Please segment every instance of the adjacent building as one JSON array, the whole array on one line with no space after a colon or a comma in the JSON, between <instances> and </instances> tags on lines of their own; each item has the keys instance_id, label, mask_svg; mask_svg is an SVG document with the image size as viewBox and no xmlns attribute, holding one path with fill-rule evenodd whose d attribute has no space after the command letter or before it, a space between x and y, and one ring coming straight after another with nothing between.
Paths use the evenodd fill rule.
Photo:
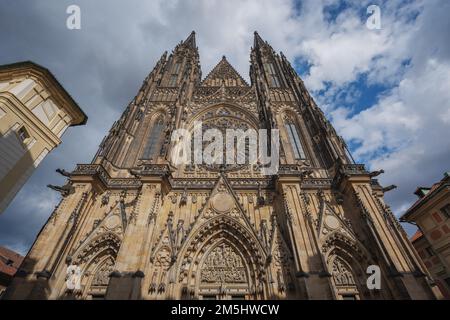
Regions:
<instances>
[{"instance_id":1,"label":"adjacent building","mask_svg":"<svg viewBox=\"0 0 450 320\"><path fill-rule=\"evenodd\" d=\"M12 280L19 267L22 262L24 257L17 253L5 247L0 246L0 299Z\"/></svg>"},{"instance_id":2,"label":"adjacent building","mask_svg":"<svg viewBox=\"0 0 450 320\"><path fill-rule=\"evenodd\" d=\"M87 117L76 103L51 73L46 69L32 62L27 61L0 66L0 213L4 211L17 193L31 175L34 170L50 151L57 147L61 142L61 137L69 126L86 124Z\"/></svg>"},{"instance_id":3,"label":"adjacent building","mask_svg":"<svg viewBox=\"0 0 450 320\"><path fill-rule=\"evenodd\" d=\"M287 58L277 52L255 32L250 58L250 84L239 74L225 57L203 78L194 32L169 54L163 54L123 113L102 142L91 163L78 165L69 175L68 190L40 233L5 296L9 299L275 299L435 299L427 272L390 209L384 202L383 195L389 188L382 188L373 177L382 172L368 172L363 164L354 164L344 142L316 104ZM176 164L171 156L178 150L172 135L175 129L202 134L211 129L225 137L228 128L242 131L279 129L280 146L271 148L271 152L279 151L278 171L265 174L263 157L254 163L212 162L198 161ZM367 287L368 271L374 266L380 269L380 287ZM243 148L233 142L231 148L249 158L251 148ZM194 152L208 153L209 144L196 146ZM214 159L221 159L220 154L214 154Z\"/></svg>"},{"instance_id":4,"label":"adjacent building","mask_svg":"<svg viewBox=\"0 0 450 320\"><path fill-rule=\"evenodd\" d=\"M401 218L402 221L409 222L415 224L419 229L412 238L411 241L445 297L450 300L450 172L446 172L442 180L436 183L431 187L419 187L414 193L420 198L406 212Z\"/></svg>"}]
</instances>

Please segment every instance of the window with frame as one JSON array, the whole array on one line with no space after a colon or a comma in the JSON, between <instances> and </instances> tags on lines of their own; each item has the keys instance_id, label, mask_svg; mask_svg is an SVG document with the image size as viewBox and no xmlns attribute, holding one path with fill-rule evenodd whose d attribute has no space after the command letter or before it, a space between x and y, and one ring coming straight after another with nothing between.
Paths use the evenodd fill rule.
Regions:
<instances>
[{"instance_id":1,"label":"window with frame","mask_svg":"<svg viewBox=\"0 0 450 320\"><path fill-rule=\"evenodd\" d=\"M177 85L178 75L180 68L181 63L179 62L177 62L173 65L171 73L169 80L169 85L170 87L174 87Z\"/></svg>"},{"instance_id":2,"label":"window with frame","mask_svg":"<svg viewBox=\"0 0 450 320\"><path fill-rule=\"evenodd\" d=\"M444 216L448 219L450 218L450 204L446 204L445 206L440 209L440 210Z\"/></svg>"},{"instance_id":3,"label":"window with frame","mask_svg":"<svg viewBox=\"0 0 450 320\"><path fill-rule=\"evenodd\" d=\"M147 143L144 149L143 155L142 158L145 159L154 159L157 155L157 149L159 145L160 140L164 125L164 120L162 116L159 116L154 122L153 126L148 137Z\"/></svg>"},{"instance_id":4,"label":"window with frame","mask_svg":"<svg viewBox=\"0 0 450 320\"><path fill-rule=\"evenodd\" d=\"M434 251L430 245L429 247L425 248L425 249L427 253L430 257L435 255Z\"/></svg>"},{"instance_id":5,"label":"window with frame","mask_svg":"<svg viewBox=\"0 0 450 320\"><path fill-rule=\"evenodd\" d=\"M448 277L444 279L445 282L450 289L450 277Z\"/></svg>"},{"instance_id":6,"label":"window with frame","mask_svg":"<svg viewBox=\"0 0 450 320\"><path fill-rule=\"evenodd\" d=\"M17 133L19 138L22 143L25 143L26 139L30 138L30 136L28 132L25 128L26 127L21 127L18 131Z\"/></svg>"},{"instance_id":7,"label":"window with frame","mask_svg":"<svg viewBox=\"0 0 450 320\"><path fill-rule=\"evenodd\" d=\"M269 79L269 83L271 87L277 87L277 88L281 86L280 83L278 76L273 64L271 63L266 63L266 70L268 74Z\"/></svg>"},{"instance_id":8,"label":"window with frame","mask_svg":"<svg viewBox=\"0 0 450 320\"><path fill-rule=\"evenodd\" d=\"M302 146L299 134L297 127L293 121L289 119L285 122L285 126L288 136L291 145L293 150L295 160L296 159L306 159L305 153Z\"/></svg>"}]
</instances>

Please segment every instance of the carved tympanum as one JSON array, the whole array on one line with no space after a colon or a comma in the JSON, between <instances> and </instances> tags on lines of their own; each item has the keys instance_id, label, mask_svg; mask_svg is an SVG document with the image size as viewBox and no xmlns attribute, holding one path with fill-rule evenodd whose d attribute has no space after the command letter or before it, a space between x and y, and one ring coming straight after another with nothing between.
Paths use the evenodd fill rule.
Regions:
<instances>
[{"instance_id":1,"label":"carved tympanum","mask_svg":"<svg viewBox=\"0 0 450 320\"><path fill-rule=\"evenodd\" d=\"M247 282L245 267L242 257L230 246L226 244L221 244L212 250L208 255L201 270L201 282L206 283L243 283Z\"/></svg>"},{"instance_id":2,"label":"carved tympanum","mask_svg":"<svg viewBox=\"0 0 450 320\"><path fill-rule=\"evenodd\" d=\"M107 260L102 264L102 265L97 271L93 278L92 282L92 286L107 286L109 282L109 277L114 268L114 262L111 258Z\"/></svg>"},{"instance_id":3,"label":"carved tympanum","mask_svg":"<svg viewBox=\"0 0 450 320\"><path fill-rule=\"evenodd\" d=\"M336 285L339 286L355 286L355 281L352 273L345 263L339 258L336 258L333 262L332 270L332 274Z\"/></svg>"}]
</instances>

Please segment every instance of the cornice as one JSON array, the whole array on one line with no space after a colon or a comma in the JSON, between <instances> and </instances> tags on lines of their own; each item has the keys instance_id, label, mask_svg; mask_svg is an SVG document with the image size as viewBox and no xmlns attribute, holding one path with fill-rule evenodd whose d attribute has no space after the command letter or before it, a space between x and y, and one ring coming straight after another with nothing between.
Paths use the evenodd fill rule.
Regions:
<instances>
[{"instance_id":1,"label":"cornice","mask_svg":"<svg viewBox=\"0 0 450 320\"><path fill-rule=\"evenodd\" d=\"M88 117L67 91L64 88L52 73L48 69L30 61L22 61L24 62L11 63L13 64L0 65L0 76L3 78L9 78L5 75L19 76L22 75L26 77L33 76L42 84L44 88L50 92L51 94L66 111L72 116L73 120L72 126L81 125L86 124Z\"/></svg>"}]
</instances>

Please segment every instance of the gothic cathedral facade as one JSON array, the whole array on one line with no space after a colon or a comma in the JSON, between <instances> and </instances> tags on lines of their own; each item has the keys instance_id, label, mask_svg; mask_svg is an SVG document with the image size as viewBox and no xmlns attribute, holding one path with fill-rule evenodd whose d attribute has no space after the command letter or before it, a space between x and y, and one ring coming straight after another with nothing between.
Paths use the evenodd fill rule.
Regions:
<instances>
[{"instance_id":1,"label":"gothic cathedral facade","mask_svg":"<svg viewBox=\"0 0 450 320\"><path fill-rule=\"evenodd\" d=\"M317 106L294 69L282 53L278 54L255 32L250 59L250 85L241 77L224 57L203 80L194 33L177 45L171 54L164 53L144 82L138 93L101 143L99 150L90 164L79 164L71 173L60 171L68 177L68 184L58 189L63 197L38 236L6 295L9 299L62 299L70 297L80 299L434 299L432 282L393 214L383 200L384 190L374 178L379 172L368 172L363 165L354 163L343 141ZM279 129L280 144L278 173L264 176L258 164L210 166L202 164L173 166L170 161L172 131L179 128L192 130L195 121L202 121L204 128L215 128L222 132L228 128ZM381 289L369 289L367 267L380 266ZM67 285L68 269L78 274L79 288L73 290Z\"/></svg>"}]
</instances>

